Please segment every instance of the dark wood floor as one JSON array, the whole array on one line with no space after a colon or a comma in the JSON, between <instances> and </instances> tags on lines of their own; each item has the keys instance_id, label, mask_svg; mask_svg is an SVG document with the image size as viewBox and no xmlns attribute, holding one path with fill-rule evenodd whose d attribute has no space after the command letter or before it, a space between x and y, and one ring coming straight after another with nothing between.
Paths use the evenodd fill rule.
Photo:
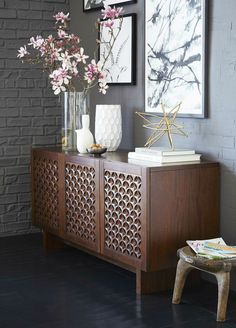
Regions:
<instances>
[{"instance_id":1,"label":"dark wood floor","mask_svg":"<svg viewBox=\"0 0 236 328\"><path fill-rule=\"evenodd\" d=\"M182 305L172 306L171 301L172 292L170 291L140 297L135 295L135 278L133 274L69 247L61 250L45 253L42 248L40 235L34 235L0 238L0 259L1 263L0 276L0 328L98 328L102 327L121 328L172 328L205 328L220 327L225 328L236 327L236 293L230 293L227 321L223 324L216 324L215 319L217 293L216 286L204 283L198 288L193 288L185 290Z\"/></svg>"}]
</instances>

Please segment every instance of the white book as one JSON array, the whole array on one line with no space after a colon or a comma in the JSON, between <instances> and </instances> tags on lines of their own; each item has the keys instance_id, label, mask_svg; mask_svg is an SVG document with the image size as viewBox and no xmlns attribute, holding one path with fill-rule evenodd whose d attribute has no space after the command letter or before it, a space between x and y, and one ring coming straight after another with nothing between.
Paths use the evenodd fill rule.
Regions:
<instances>
[{"instance_id":1,"label":"white book","mask_svg":"<svg viewBox=\"0 0 236 328\"><path fill-rule=\"evenodd\" d=\"M189 149L176 149L172 150L168 148L162 147L149 147L151 148L145 147L136 147L135 150L136 153L140 153L156 155L161 156L171 156L186 155L190 155L195 154L195 150Z\"/></svg>"},{"instance_id":2,"label":"white book","mask_svg":"<svg viewBox=\"0 0 236 328\"><path fill-rule=\"evenodd\" d=\"M236 246L230 246L226 245L225 241L220 237L221 238L217 238L205 240L187 240L186 242L198 256L207 257L205 258L214 259L225 259L236 258Z\"/></svg>"},{"instance_id":3,"label":"white book","mask_svg":"<svg viewBox=\"0 0 236 328\"><path fill-rule=\"evenodd\" d=\"M128 158L131 159L155 162L158 163L163 163L182 162L187 162L200 161L201 155L201 154L180 155L178 157L177 155L171 156L163 156L153 155L142 153L133 152L129 152L128 154Z\"/></svg>"},{"instance_id":4,"label":"white book","mask_svg":"<svg viewBox=\"0 0 236 328\"><path fill-rule=\"evenodd\" d=\"M128 163L135 165L146 167L150 167L148 168L154 167L175 165L175 166L179 165L188 164L192 164L199 163L199 161L193 161L181 162L183 161L168 163L163 163L152 161L142 160L129 158L128 161Z\"/></svg>"},{"instance_id":5,"label":"white book","mask_svg":"<svg viewBox=\"0 0 236 328\"><path fill-rule=\"evenodd\" d=\"M140 160L129 158L128 159L128 163L141 166L148 167L156 167L158 164L158 166L161 165L167 165L165 164L159 163L151 161Z\"/></svg>"},{"instance_id":6,"label":"white book","mask_svg":"<svg viewBox=\"0 0 236 328\"><path fill-rule=\"evenodd\" d=\"M195 253L198 253L202 248L206 242L210 242L215 243L221 245L226 245L225 241L220 237L218 238L209 239L201 240L187 240L186 243L192 248Z\"/></svg>"}]
</instances>

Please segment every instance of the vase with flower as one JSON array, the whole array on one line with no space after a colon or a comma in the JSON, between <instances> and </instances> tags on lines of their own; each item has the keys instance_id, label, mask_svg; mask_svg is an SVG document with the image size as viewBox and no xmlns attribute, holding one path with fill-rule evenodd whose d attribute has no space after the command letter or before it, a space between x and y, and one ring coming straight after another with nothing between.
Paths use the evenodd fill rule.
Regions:
<instances>
[{"instance_id":1,"label":"vase with flower","mask_svg":"<svg viewBox=\"0 0 236 328\"><path fill-rule=\"evenodd\" d=\"M89 126L89 96L90 90L97 85L99 93L106 94L108 87L106 80L106 75L104 69L105 64L108 58L111 53L117 38L121 30L123 9L109 6L106 6L102 11L102 19L97 22L97 28L100 34L103 28L107 29L110 36L110 41L105 45L108 49L107 56L101 59L97 62L94 58L88 64L87 61L89 57L81 45L79 36L69 33L69 13L67 14L60 12L54 15L57 35L49 35L46 39L39 35L35 37L31 37L28 46L24 45L18 51L18 58L23 62L27 62L33 64L42 64L44 71L48 72L50 84L55 95L62 95L63 103L62 128L62 148L65 150L75 150L76 146L76 130L83 128L82 123L86 123L86 127ZM113 22L119 17L119 26L115 28ZM94 57L101 42L97 40L97 45L94 53ZM88 117L83 119L83 115Z\"/></svg>"}]
</instances>

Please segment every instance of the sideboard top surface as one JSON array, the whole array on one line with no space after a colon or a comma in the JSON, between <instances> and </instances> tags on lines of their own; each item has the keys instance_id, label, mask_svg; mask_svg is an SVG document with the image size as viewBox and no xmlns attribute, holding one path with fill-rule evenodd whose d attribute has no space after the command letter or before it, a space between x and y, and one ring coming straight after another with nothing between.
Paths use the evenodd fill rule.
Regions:
<instances>
[{"instance_id":1,"label":"sideboard top surface","mask_svg":"<svg viewBox=\"0 0 236 328\"><path fill-rule=\"evenodd\" d=\"M129 161L128 156L128 152L131 150L119 150L115 152L108 152L99 156L95 156L88 154L81 154L75 151L66 152L62 151L61 147L52 147L54 148L48 147L43 148L41 147L34 147L31 149L38 151L61 154L65 154L66 156L88 158L92 158L96 160L105 161L115 162L120 163L126 163L130 165L137 166L150 169L151 171L162 170L184 169L200 167L204 166L204 167L208 166L212 167L213 166L218 166L220 163L210 161L204 159L199 162L183 162L163 164L159 163L153 163L144 162L140 161L136 163Z\"/></svg>"}]
</instances>

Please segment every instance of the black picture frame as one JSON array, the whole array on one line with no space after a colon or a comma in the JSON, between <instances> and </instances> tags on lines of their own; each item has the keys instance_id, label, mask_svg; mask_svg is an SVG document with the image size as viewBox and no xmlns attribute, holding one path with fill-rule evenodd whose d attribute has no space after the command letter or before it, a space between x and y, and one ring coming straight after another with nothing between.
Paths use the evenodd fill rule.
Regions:
<instances>
[{"instance_id":1,"label":"black picture frame","mask_svg":"<svg viewBox=\"0 0 236 328\"><path fill-rule=\"evenodd\" d=\"M152 18L156 14L153 11L153 16L150 15L150 0L146 0L145 11L145 111L151 113L157 113L162 114L161 103L165 104L167 108L171 109L181 101L182 103L177 117L204 118L208 117L208 108L207 93L208 95L207 46L208 18L208 0L200 0L195 2L186 1L186 5L192 4L194 10L198 10L198 13L201 18L199 30L201 30L199 45L194 47L191 54L190 46L193 39L186 39L182 45L174 43L175 48L171 48L167 43L163 30L160 34L158 28L158 22L164 21L165 13L159 11L152 22ZM187 75L184 75L184 66L182 76L179 69L178 75L168 75L171 69L174 72L175 59L168 57L164 58L162 55L165 53L174 53L174 49L178 49L185 45L189 47L184 54L179 53L179 58L185 55L182 65L184 65L184 60L193 60L193 55L198 55L198 58L194 64L196 68L195 80L192 73L192 80L186 78ZM172 90L170 87L167 93L167 86L163 83L171 83L175 79L186 79L186 94L184 92L184 87L179 84L183 90L181 91L184 96L184 101L179 97L181 93L177 92L178 86L173 82L174 86ZM182 15L180 27L189 24L190 16L186 16ZM174 0L165 0L165 5L174 10ZM161 0L156 0L154 3L156 11ZM151 24L156 25L153 29L153 38L150 32ZM198 94L196 90L191 93L191 87L193 90L196 86L200 92ZM155 35L158 35L158 39L154 40ZM155 60L155 56L162 59ZM151 48L155 44L159 46ZM165 11L162 5L161 10ZM172 61L173 66L169 65ZM187 83L192 82L191 86ZM195 9L194 5L199 7ZM174 33L169 30L168 33ZM193 69L190 67L189 72ZM179 14L178 10L175 11Z\"/></svg>"},{"instance_id":2,"label":"black picture frame","mask_svg":"<svg viewBox=\"0 0 236 328\"><path fill-rule=\"evenodd\" d=\"M105 71L108 75L108 80L107 84L110 85L136 85L136 66L137 58L136 54L137 44L137 14L135 13L130 13L132 14L127 14L122 16L123 18L123 23L124 25L125 20L130 18L130 36L129 49L128 54L127 54L122 57L126 59L126 64L129 60L130 62L130 66L128 67L129 79L130 80L123 79L122 75L118 80L118 81L114 79L114 77L109 78L109 70L107 70L105 65ZM100 61L102 57L102 46L100 45L98 49L98 60ZM119 36L120 37L121 37L125 36L127 39L127 33L123 32L122 33L122 28L126 28L125 27L123 24ZM101 31L99 28L99 39L100 41ZM118 37L117 42L122 42L122 38L120 41ZM113 57L117 56L113 53Z\"/></svg>"},{"instance_id":3,"label":"black picture frame","mask_svg":"<svg viewBox=\"0 0 236 328\"><path fill-rule=\"evenodd\" d=\"M101 0L101 5L100 3L97 5L93 7L87 8L86 7L88 3L91 0L83 0L83 10L84 12L88 12L92 11L101 10L103 7L103 0ZM137 0L130 0L122 2L121 0L117 0L117 2L111 4L111 6L115 6L114 5L117 7L118 6L123 6L132 4L137 3Z\"/></svg>"}]
</instances>

